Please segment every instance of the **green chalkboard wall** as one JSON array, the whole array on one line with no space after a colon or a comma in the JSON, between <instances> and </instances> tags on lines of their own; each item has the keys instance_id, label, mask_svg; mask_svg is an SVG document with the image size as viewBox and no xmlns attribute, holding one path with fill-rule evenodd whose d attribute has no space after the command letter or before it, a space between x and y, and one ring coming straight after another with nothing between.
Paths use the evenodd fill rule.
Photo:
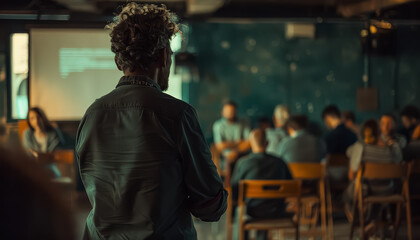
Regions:
<instances>
[{"instance_id":1,"label":"green chalkboard wall","mask_svg":"<svg viewBox=\"0 0 420 240\"><path fill-rule=\"evenodd\" d=\"M377 117L384 112L397 112L405 105L409 103L420 105L420 26L398 26L398 53L397 57L371 56L370 86L378 88L379 110L371 112L356 112L356 89L363 86L362 76L364 72L363 56L359 36L364 24L345 22L316 24L316 39L285 39L285 23L253 23L245 24L223 23L189 23L187 51L197 55L196 63L199 70L199 80L188 84L189 103L196 107L206 136L210 141L213 122L220 117L221 101L225 99L232 99L239 103L239 115L254 124L260 116L271 117L274 106L279 103L288 105L293 113L307 114L310 119L323 127L320 115L324 107L329 104L336 104L343 110L354 110L359 123L371 117Z\"/></svg>"}]
</instances>

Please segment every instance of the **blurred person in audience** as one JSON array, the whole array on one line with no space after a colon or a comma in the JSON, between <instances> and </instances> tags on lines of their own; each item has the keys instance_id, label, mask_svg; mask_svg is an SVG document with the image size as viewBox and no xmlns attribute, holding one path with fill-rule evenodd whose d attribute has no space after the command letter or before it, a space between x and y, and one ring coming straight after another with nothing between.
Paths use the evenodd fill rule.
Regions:
<instances>
[{"instance_id":1,"label":"blurred person in audience","mask_svg":"<svg viewBox=\"0 0 420 240\"><path fill-rule=\"evenodd\" d=\"M396 120L393 114L391 113L386 113L381 116L380 122L380 126L381 134L379 144L381 144L385 146L390 146L396 143L400 146L401 150L405 148L407 144L407 141L404 136L401 135L397 133L396 126Z\"/></svg>"},{"instance_id":2,"label":"blurred person in audience","mask_svg":"<svg viewBox=\"0 0 420 240\"><path fill-rule=\"evenodd\" d=\"M259 118L258 119L257 124L257 128L264 130L264 131L268 129L272 128L272 123L270 119L266 117L261 117Z\"/></svg>"},{"instance_id":3,"label":"blurred person in audience","mask_svg":"<svg viewBox=\"0 0 420 240\"><path fill-rule=\"evenodd\" d=\"M354 180L355 176L356 173L359 169L361 162L382 163L398 163L402 161L402 156L401 149L398 143L395 141L384 146L380 141L380 129L378 123L375 119L370 119L364 123L361 130L361 134L363 138L363 142L357 142L348 148L347 155L350 159L349 166L349 179ZM370 180L368 186L368 192L373 195L386 195L394 193L394 185L388 181L376 180ZM353 180L348 189L345 192L344 200L349 204L353 201L354 187L354 182Z\"/></svg>"},{"instance_id":4,"label":"blurred person in audience","mask_svg":"<svg viewBox=\"0 0 420 240\"><path fill-rule=\"evenodd\" d=\"M170 46L171 40L179 30L175 15L163 5L147 4L139 4L132 2L125 5L118 16L106 27L110 29L111 49L115 54L116 65L123 73L116 88L109 93L95 101L87 110L81 122L77 133L75 155L92 209L86 220L84 239L198 239L191 214L204 221L218 221L227 208L227 193L214 165L210 151L200 127L195 109L190 105L162 92L168 89L169 79L173 53Z\"/></svg>"},{"instance_id":5,"label":"blurred person in audience","mask_svg":"<svg viewBox=\"0 0 420 240\"><path fill-rule=\"evenodd\" d=\"M358 136L359 139L360 137L360 131L359 127L356 123L355 115L354 112L350 111L344 111L341 113L341 117L343 122L345 126Z\"/></svg>"},{"instance_id":6,"label":"blurred person in audience","mask_svg":"<svg viewBox=\"0 0 420 240\"><path fill-rule=\"evenodd\" d=\"M61 131L50 122L47 117L43 110L37 107L30 108L28 113L27 118L28 129L24 131L23 136L23 146L29 155L40 160L40 161L44 161L46 159L42 159L43 153L50 153L64 145L64 139ZM46 163L47 168L50 169L54 177L60 177L61 174L55 163L47 162Z\"/></svg>"},{"instance_id":7,"label":"blurred person in audience","mask_svg":"<svg viewBox=\"0 0 420 240\"><path fill-rule=\"evenodd\" d=\"M296 115L290 117L286 123L286 128L288 132L289 136L282 141L279 146L277 150L276 155L280 157L287 163L296 162L296 163L309 162L320 163L325 156L326 152L326 147L324 142L320 139L310 134L305 130L308 124L308 120L306 116L302 115Z\"/></svg>"},{"instance_id":8,"label":"blurred person in audience","mask_svg":"<svg viewBox=\"0 0 420 240\"><path fill-rule=\"evenodd\" d=\"M53 186L45 171L24 155L10 152L4 149L0 149L0 186L3 192L0 202L0 239L10 239L28 240L32 239L53 240L75 240L74 225L68 207L61 197L61 192Z\"/></svg>"},{"instance_id":9,"label":"blurred person in audience","mask_svg":"<svg viewBox=\"0 0 420 240\"><path fill-rule=\"evenodd\" d=\"M267 151L269 153L275 154L278 149L280 143L287 135L285 128L285 124L289 118L290 114L290 113L287 107L283 105L277 105L274 110L273 116L274 128L267 129L266 133L268 142Z\"/></svg>"},{"instance_id":10,"label":"blurred person in audience","mask_svg":"<svg viewBox=\"0 0 420 240\"><path fill-rule=\"evenodd\" d=\"M232 164L241 156L248 152L250 147L249 145L248 138L250 131L249 125L246 121L238 119L237 114L237 104L233 101L227 101L223 103L222 114L222 118L216 121L213 125L213 136L215 145L217 149L223 155L222 159L227 161ZM227 163L222 163L222 168L225 164Z\"/></svg>"},{"instance_id":11,"label":"blurred person in audience","mask_svg":"<svg viewBox=\"0 0 420 240\"><path fill-rule=\"evenodd\" d=\"M402 111L401 112L401 120L404 127L404 133L408 141L415 140L420 140L420 111L417 107L412 105L407 105L409 106L404 107Z\"/></svg>"},{"instance_id":12,"label":"blurred person in audience","mask_svg":"<svg viewBox=\"0 0 420 240\"><path fill-rule=\"evenodd\" d=\"M246 179L251 180L282 180L293 179L287 165L282 159L266 153L267 141L265 131L258 129L254 129L249 136L252 152L252 153L239 159L233 173L231 181L232 191L232 197L234 202L238 201L239 182ZM258 218L275 218L286 216L285 207L284 199L269 200L251 199L246 203L247 207L246 213L249 217ZM263 240L266 236L266 233L258 233L258 238ZM238 214L236 214L235 221L235 226L238 222ZM234 229L234 237L237 233L237 226Z\"/></svg>"},{"instance_id":13,"label":"blurred person in audience","mask_svg":"<svg viewBox=\"0 0 420 240\"><path fill-rule=\"evenodd\" d=\"M348 147L353 144L357 141L357 135L351 130L347 128L341 119L340 112L337 106L333 105L329 105L324 109L322 113L322 117L326 125L330 130L324 137L327 149L327 154L345 154Z\"/></svg>"}]
</instances>

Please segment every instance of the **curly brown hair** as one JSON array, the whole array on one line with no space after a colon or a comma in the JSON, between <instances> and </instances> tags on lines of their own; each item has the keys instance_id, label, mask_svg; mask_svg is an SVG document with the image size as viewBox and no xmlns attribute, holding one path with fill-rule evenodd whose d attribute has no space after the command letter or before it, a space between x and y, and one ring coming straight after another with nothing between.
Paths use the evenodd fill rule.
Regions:
<instances>
[{"instance_id":1,"label":"curly brown hair","mask_svg":"<svg viewBox=\"0 0 420 240\"><path fill-rule=\"evenodd\" d=\"M118 65L124 70L134 71L138 69L146 72L150 70L150 65L158 60L159 50L167 48L172 37L178 32L180 32L178 24L176 23L177 19L176 15L168 10L164 4L158 6L154 4L139 4L132 2L124 6L120 14L115 17L114 21L106 26L106 29L110 29L111 44L111 50L116 54L115 58Z\"/></svg>"}]
</instances>

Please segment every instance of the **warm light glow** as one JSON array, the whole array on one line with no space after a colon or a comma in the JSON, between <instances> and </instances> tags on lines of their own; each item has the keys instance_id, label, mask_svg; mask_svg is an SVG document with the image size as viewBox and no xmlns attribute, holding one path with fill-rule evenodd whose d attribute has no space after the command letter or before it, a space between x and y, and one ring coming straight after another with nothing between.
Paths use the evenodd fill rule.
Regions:
<instances>
[{"instance_id":1,"label":"warm light glow","mask_svg":"<svg viewBox=\"0 0 420 240\"><path fill-rule=\"evenodd\" d=\"M376 26L372 25L370 25L370 30L371 34L376 34L377 33L377 29Z\"/></svg>"}]
</instances>

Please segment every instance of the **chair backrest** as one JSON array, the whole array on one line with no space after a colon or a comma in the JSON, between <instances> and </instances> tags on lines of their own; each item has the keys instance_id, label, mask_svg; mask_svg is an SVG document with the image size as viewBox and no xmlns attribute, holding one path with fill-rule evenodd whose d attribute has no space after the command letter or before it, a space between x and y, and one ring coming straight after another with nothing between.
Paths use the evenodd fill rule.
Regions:
<instances>
[{"instance_id":1,"label":"chair backrest","mask_svg":"<svg viewBox=\"0 0 420 240\"><path fill-rule=\"evenodd\" d=\"M363 172L362 178L367 179L394 179L403 178L407 176L407 165L405 164L387 163L373 163L365 162L364 164L363 162L361 167Z\"/></svg>"},{"instance_id":2,"label":"chair backrest","mask_svg":"<svg viewBox=\"0 0 420 240\"><path fill-rule=\"evenodd\" d=\"M289 163L288 165L293 177L296 179L323 179L325 176L325 165L320 163Z\"/></svg>"},{"instance_id":3,"label":"chair backrest","mask_svg":"<svg viewBox=\"0 0 420 240\"><path fill-rule=\"evenodd\" d=\"M23 137L23 132L30 127L28 125L26 118L25 120L19 120L18 123L18 132L21 140Z\"/></svg>"},{"instance_id":4,"label":"chair backrest","mask_svg":"<svg viewBox=\"0 0 420 240\"><path fill-rule=\"evenodd\" d=\"M74 162L74 154L73 150L57 150L53 152L55 162L67 164L73 164Z\"/></svg>"},{"instance_id":5,"label":"chair backrest","mask_svg":"<svg viewBox=\"0 0 420 240\"><path fill-rule=\"evenodd\" d=\"M300 198L301 192L301 180L241 180L239 186L239 193L238 206L244 206L244 200L248 198L270 199L281 198Z\"/></svg>"},{"instance_id":6,"label":"chair backrest","mask_svg":"<svg viewBox=\"0 0 420 240\"><path fill-rule=\"evenodd\" d=\"M410 161L411 167L411 173L416 174L416 175L420 174L420 159L412 159L414 160Z\"/></svg>"},{"instance_id":7,"label":"chair backrest","mask_svg":"<svg viewBox=\"0 0 420 240\"><path fill-rule=\"evenodd\" d=\"M349 161L348 157L344 154L328 154L326 157L326 163L327 167L348 167L349 165Z\"/></svg>"}]
</instances>

